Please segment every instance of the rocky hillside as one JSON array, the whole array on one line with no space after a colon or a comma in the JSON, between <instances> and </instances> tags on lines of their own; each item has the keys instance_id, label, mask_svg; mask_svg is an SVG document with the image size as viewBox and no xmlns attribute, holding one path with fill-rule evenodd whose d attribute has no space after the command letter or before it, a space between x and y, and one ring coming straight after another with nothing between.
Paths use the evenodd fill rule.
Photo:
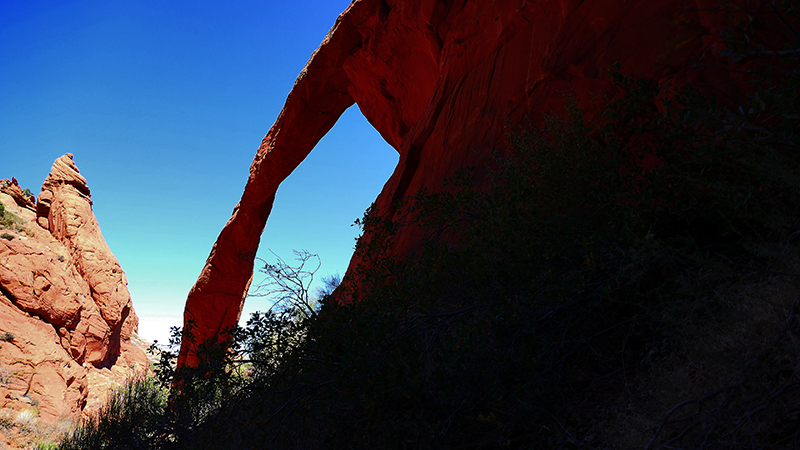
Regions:
<instances>
[{"instance_id":1,"label":"rocky hillside","mask_svg":"<svg viewBox=\"0 0 800 450\"><path fill-rule=\"evenodd\" d=\"M0 232L0 407L16 411L33 410L45 422L91 410L106 401L109 383L123 381L147 370L147 360L144 351L132 343L139 323L132 304L124 272L104 240L92 208L91 194L85 178L81 176L71 154L66 154L55 161L35 204L34 198L23 191L14 179L0 181L0 204L3 208L3 228Z\"/></svg>"}]
</instances>

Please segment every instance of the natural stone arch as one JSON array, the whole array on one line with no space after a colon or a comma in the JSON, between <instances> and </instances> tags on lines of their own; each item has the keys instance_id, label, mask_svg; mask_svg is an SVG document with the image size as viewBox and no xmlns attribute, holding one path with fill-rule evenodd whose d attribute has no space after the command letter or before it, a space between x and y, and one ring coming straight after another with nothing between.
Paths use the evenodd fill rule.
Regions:
<instances>
[{"instance_id":1,"label":"natural stone arch","mask_svg":"<svg viewBox=\"0 0 800 450\"><path fill-rule=\"evenodd\" d=\"M619 63L628 73L681 84L699 81L722 89L733 82L729 74L692 69L691 64L708 45L707 38L718 32L724 17L710 9L713 0L655 0L647 2L621 2L614 0L477 1L473 0L355 0L342 14L300 74L278 118L258 148L242 198L218 238L200 276L187 299L183 324L194 323L195 344L186 342L181 349L179 364L195 364L194 346L237 323L252 275L254 258L278 185L297 167L349 106L356 102L367 120L400 155L397 167L375 202L379 210L389 215L392 201L425 186L433 190L441 188L443 180L458 168L482 164L485 152L503 145L504 126L521 124L523 117L537 118L563 106L562 91L574 91L581 101L589 98L588 93L616 93L603 73L614 63ZM416 237L410 233L400 234L390 244L396 249L410 248ZM705 55L708 66L715 55Z\"/></svg>"}]
</instances>

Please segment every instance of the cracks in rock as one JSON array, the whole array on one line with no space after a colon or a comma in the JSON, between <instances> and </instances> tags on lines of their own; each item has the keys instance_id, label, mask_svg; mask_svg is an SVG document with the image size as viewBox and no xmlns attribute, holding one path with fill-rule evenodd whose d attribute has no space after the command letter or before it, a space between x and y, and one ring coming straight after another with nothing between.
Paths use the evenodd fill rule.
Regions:
<instances>
[{"instance_id":1,"label":"cracks in rock","mask_svg":"<svg viewBox=\"0 0 800 450\"><path fill-rule=\"evenodd\" d=\"M417 170L421 157L422 150L425 143L433 132L439 120L438 120L446 103L443 99L443 95L438 95L434 92L433 97L433 102L435 102L434 110L430 115L425 129L415 135L414 144L410 145L404 162L405 166L392 197L391 205L395 205L399 199L404 197ZM462 87L464 81L462 78L459 82L454 91L459 91ZM394 206L390 206L390 214L394 213ZM442 87L439 92L444 93Z\"/></svg>"},{"instance_id":2,"label":"cracks in rock","mask_svg":"<svg viewBox=\"0 0 800 450\"><path fill-rule=\"evenodd\" d=\"M497 62L500 56L501 51L502 47L496 51L495 50L494 59L491 66L491 71L489 75L488 80L487 86L493 86L492 82L496 71L498 66ZM484 108L486 107L491 95L488 95L487 94L486 101L484 104Z\"/></svg>"},{"instance_id":3,"label":"cracks in rock","mask_svg":"<svg viewBox=\"0 0 800 450\"><path fill-rule=\"evenodd\" d=\"M59 338L57 343L65 352L70 359L77 362L77 358L74 358L69 348L65 348L61 342L62 337L58 330L62 327L51 322L43 315L27 309L20 306L19 301L10 291L0 284L0 294L9 300L14 307L19 311L27 315L28 317L37 319L51 327L55 333ZM74 325L72 328L68 328L69 324L76 321L72 321L62 326L69 331L74 330ZM23 348L15 341L11 342L18 348ZM30 341L26 341L27 343L37 345Z\"/></svg>"},{"instance_id":4,"label":"cracks in rock","mask_svg":"<svg viewBox=\"0 0 800 450\"><path fill-rule=\"evenodd\" d=\"M388 20L388 17L392 9L390 5L388 4L386 0L383 0L379 6L378 4L378 8L377 12L379 16L380 20L384 21Z\"/></svg>"},{"instance_id":5,"label":"cracks in rock","mask_svg":"<svg viewBox=\"0 0 800 450\"><path fill-rule=\"evenodd\" d=\"M441 53L444 47L444 43L443 39L439 35L436 29L431 24L427 24L426 30L425 30L430 42L435 43L436 47L434 51L438 63Z\"/></svg>"},{"instance_id":6,"label":"cracks in rock","mask_svg":"<svg viewBox=\"0 0 800 450\"><path fill-rule=\"evenodd\" d=\"M27 360L17 360L8 366L15 370L7 374L5 385L9 385L12 383L12 379L17 380L25 386L23 395L28 395L31 389L33 382L33 376L37 373L36 368L38 364L34 364L34 362ZM24 370L17 369L17 366L25 366L29 367L29 372ZM13 392L19 392L24 390L22 389L13 389L9 387L9 390Z\"/></svg>"},{"instance_id":7,"label":"cracks in rock","mask_svg":"<svg viewBox=\"0 0 800 450\"><path fill-rule=\"evenodd\" d=\"M25 311L19 306L17 298L7 289L1 284L0 285L0 294L1 294L7 298L13 305L22 311Z\"/></svg>"},{"instance_id":8,"label":"cracks in rock","mask_svg":"<svg viewBox=\"0 0 800 450\"><path fill-rule=\"evenodd\" d=\"M404 197L418 167L420 161L422 150L422 146L418 145L411 145L407 152L405 159L405 166L392 199L391 205L395 205L399 199Z\"/></svg>"},{"instance_id":9,"label":"cracks in rock","mask_svg":"<svg viewBox=\"0 0 800 450\"><path fill-rule=\"evenodd\" d=\"M122 342L121 335L122 329L127 319L131 312L131 307L129 305L124 307L120 315L120 318L116 326L112 328L109 338L108 351L106 359L106 363L109 368L117 364L118 359L121 354L122 348L121 344Z\"/></svg>"}]
</instances>

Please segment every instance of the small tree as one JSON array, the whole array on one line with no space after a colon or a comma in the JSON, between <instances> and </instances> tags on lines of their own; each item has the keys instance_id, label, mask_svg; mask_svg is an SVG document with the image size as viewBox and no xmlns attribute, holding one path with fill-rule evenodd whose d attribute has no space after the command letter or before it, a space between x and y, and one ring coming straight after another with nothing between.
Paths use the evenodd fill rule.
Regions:
<instances>
[{"instance_id":1,"label":"small tree","mask_svg":"<svg viewBox=\"0 0 800 450\"><path fill-rule=\"evenodd\" d=\"M317 272L321 266L321 260L317 254L313 254L305 250L300 251L294 250L295 259L299 264L292 266L279 256L270 250L277 261L273 264L258 258L265 265L259 270L268 276L266 281L252 289L249 296L268 297L274 302L271 308L289 309L303 319L315 319L321 297L330 294L339 283L338 274L328 279L323 279L325 285L317 289L317 295L312 295L310 288Z\"/></svg>"}]
</instances>

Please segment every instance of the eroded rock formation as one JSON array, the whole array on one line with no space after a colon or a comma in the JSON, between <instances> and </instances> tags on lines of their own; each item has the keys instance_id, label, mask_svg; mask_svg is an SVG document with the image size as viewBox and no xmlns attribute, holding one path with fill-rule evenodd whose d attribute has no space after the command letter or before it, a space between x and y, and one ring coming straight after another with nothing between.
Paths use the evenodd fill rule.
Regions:
<instances>
[{"instance_id":1,"label":"eroded rock formation","mask_svg":"<svg viewBox=\"0 0 800 450\"><path fill-rule=\"evenodd\" d=\"M23 219L25 230L2 230L6 235L0 242L0 407L23 408L32 402L36 403L42 418L53 418L81 411L88 403L107 394L107 388L93 389L90 379L108 375L120 381L139 373L147 367L145 353L130 342L139 324L133 309L124 273L103 238L93 212L89 189L69 153L55 160L34 208L3 189L0 198L6 209ZM6 180L0 186L17 185Z\"/></svg>"},{"instance_id":2,"label":"eroded rock formation","mask_svg":"<svg viewBox=\"0 0 800 450\"><path fill-rule=\"evenodd\" d=\"M35 197L31 195L27 195L19 185L17 180L13 176L11 180L0 180L0 192L4 193L12 197L17 206L28 209L35 212Z\"/></svg>"},{"instance_id":3,"label":"eroded rock formation","mask_svg":"<svg viewBox=\"0 0 800 450\"><path fill-rule=\"evenodd\" d=\"M504 127L540 118L542 113L563 110L563 92L574 92L583 103L591 92L599 96L617 93L604 72L618 62L625 73L652 78L664 83L705 85L724 90L736 84L731 73L694 65L703 55L706 67L713 66L716 55L706 50L717 37L726 14L706 0L655 0L643 2L601 0L481 1L399 0L355 0L340 17L299 75L280 114L257 151L242 198L215 243L201 275L187 298L184 324L195 323L196 343L212 337L237 321L252 274L254 258L278 185L295 169L347 108L356 103L366 118L400 154L398 165L375 202L380 214L391 214L393 200L412 194L425 185L431 192L442 188L444 179L460 167L484 165L486 152L503 145ZM391 245L399 252L417 239L410 231L399 234ZM190 343L181 348L180 364L197 361Z\"/></svg>"}]
</instances>

